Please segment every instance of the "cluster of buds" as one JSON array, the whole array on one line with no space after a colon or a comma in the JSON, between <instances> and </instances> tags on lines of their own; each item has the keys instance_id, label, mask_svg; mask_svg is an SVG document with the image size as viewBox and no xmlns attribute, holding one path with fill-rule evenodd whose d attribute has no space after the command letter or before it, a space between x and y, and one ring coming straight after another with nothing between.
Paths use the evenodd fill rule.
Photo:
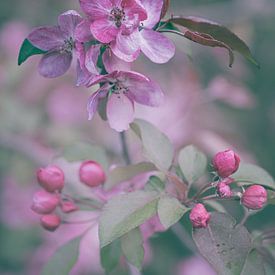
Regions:
<instances>
[{"instance_id":1,"label":"cluster of buds","mask_svg":"<svg viewBox=\"0 0 275 275\"><path fill-rule=\"evenodd\" d=\"M64 188L65 178L64 173L60 167L53 165L38 169L37 174L37 178L38 182L43 189L39 190L34 194L31 209L38 214L41 215L40 222L43 228L49 231L54 231L60 226L61 222L61 218L59 212L67 214L78 210L79 209L72 198L62 194L62 189ZM80 165L79 172L79 180L86 185L90 187L94 187L102 185L105 181L105 174L103 169L100 164L94 161L90 160L89 161L85 161Z\"/></svg>"}]
</instances>

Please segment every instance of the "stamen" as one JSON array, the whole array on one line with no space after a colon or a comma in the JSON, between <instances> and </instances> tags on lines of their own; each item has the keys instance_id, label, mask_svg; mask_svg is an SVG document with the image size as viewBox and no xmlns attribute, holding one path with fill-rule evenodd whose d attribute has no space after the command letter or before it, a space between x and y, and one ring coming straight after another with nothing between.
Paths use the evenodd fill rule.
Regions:
<instances>
[{"instance_id":1,"label":"stamen","mask_svg":"<svg viewBox=\"0 0 275 275\"><path fill-rule=\"evenodd\" d=\"M125 13L122 7L122 9L121 9L117 7L113 8L110 14L110 20L116 21L115 22L115 24L118 28L121 27L122 23L125 19Z\"/></svg>"}]
</instances>

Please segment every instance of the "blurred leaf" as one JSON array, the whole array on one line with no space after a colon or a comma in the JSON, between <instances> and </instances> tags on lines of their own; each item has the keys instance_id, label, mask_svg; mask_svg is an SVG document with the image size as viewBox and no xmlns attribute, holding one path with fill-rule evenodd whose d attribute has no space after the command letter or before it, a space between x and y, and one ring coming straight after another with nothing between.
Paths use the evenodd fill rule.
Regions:
<instances>
[{"instance_id":1,"label":"blurred leaf","mask_svg":"<svg viewBox=\"0 0 275 275\"><path fill-rule=\"evenodd\" d=\"M164 190L165 188L165 184L159 177L155 176L150 176L149 180L148 181L145 186L145 190L148 191L156 191L160 192Z\"/></svg>"},{"instance_id":2,"label":"blurred leaf","mask_svg":"<svg viewBox=\"0 0 275 275\"><path fill-rule=\"evenodd\" d=\"M251 249L251 241L250 234L244 226L236 225L236 221L228 214L213 212L211 214L211 218L207 228L195 228L193 231L193 238L200 252L209 262L214 267L218 274L229 275L233 275L240 274L243 269L247 255Z\"/></svg>"},{"instance_id":3,"label":"blurred leaf","mask_svg":"<svg viewBox=\"0 0 275 275\"><path fill-rule=\"evenodd\" d=\"M183 215L188 211L190 210L190 209L181 204L177 199L169 196L163 196L165 197L161 197L158 203L158 214L161 224L167 229L174 224L178 222Z\"/></svg>"},{"instance_id":4,"label":"blurred leaf","mask_svg":"<svg viewBox=\"0 0 275 275\"><path fill-rule=\"evenodd\" d=\"M121 167L117 167L110 171L107 182L104 185L105 189L110 189L119 183L125 181L129 180L134 177L140 174L156 170L157 169L154 164L153 164L149 162L142 162L140 163Z\"/></svg>"},{"instance_id":5,"label":"blurred leaf","mask_svg":"<svg viewBox=\"0 0 275 275\"><path fill-rule=\"evenodd\" d=\"M145 154L149 160L153 162L156 166L162 170L168 170L172 163L174 151L173 147L167 136L161 132L153 125L141 119L137 119L131 124L131 128L142 141Z\"/></svg>"},{"instance_id":6,"label":"blurred leaf","mask_svg":"<svg viewBox=\"0 0 275 275\"><path fill-rule=\"evenodd\" d=\"M241 275L257 275L262 274L260 275L265 275L265 271L264 264L262 257L259 254L256 249L253 249L248 255L243 269L241 273Z\"/></svg>"},{"instance_id":7,"label":"blurred leaf","mask_svg":"<svg viewBox=\"0 0 275 275\"><path fill-rule=\"evenodd\" d=\"M193 145L189 145L189 146L184 147L179 153L178 159L179 165L183 174L185 179L186 179L189 184L193 184L195 182L202 176L203 176L206 171L207 165L207 159L205 155Z\"/></svg>"},{"instance_id":8,"label":"blurred leaf","mask_svg":"<svg viewBox=\"0 0 275 275\"><path fill-rule=\"evenodd\" d=\"M101 264L104 269L108 272L113 270L118 264L120 259L121 253L121 244L119 239L116 240L110 244L102 248L101 249L100 253L101 259Z\"/></svg>"},{"instance_id":9,"label":"blurred leaf","mask_svg":"<svg viewBox=\"0 0 275 275\"><path fill-rule=\"evenodd\" d=\"M173 17L169 21L187 28L192 31L210 35L216 40L223 42L233 50L238 52L248 59L251 62L259 68L259 65L252 55L249 48L243 40L242 40L235 34L225 27L215 22L210 21L206 19L198 17Z\"/></svg>"},{"instance_id":10,"label":"blurred leaf","mask_svg":"<svg viewBox=\"0 0 275 275\"><path fill-rule=\"evenodd\" d=\"M223 213L227 213L227 211L222 204L217 201L213 200L205 200L204 203L212 208L217 211Z\"/></svg>"},{"instance_id":11,"label":"blurred leaf","mask_svg":"<svg viewBox=\"0 0 275 275\"><path fill-rule=\"evenodd\" d=\"M272 189L274 190L275 189L275 185L274 180L269 173L262 168L256 165L247 163L241 163L239 168L236 173L233 174L232 177L233 178L242 185L246 185L259 184Z\"/></svg>"},{"instance_id":12,"label":"blurred leaf","mask_svg":"<svg viewBox=\"0 0 275 275\"><path fill-rule=\"evenodd\" d=\"M48 51L44 51L40 49L39 49L32 45L28 39L25 39L22 44L19 52L18 61L18 65L20 65L24 62L30 57L34 55L43 54L44 54Z\"/></svg>"},{"instance_id":13,"label":"blurred leaf","mask_svg":"<svg viewBox=\"0 0 275 275\"><path fill-rule=\"evenodd\" d=\"M91 144L82 142L79 142L66 147L63 152L62 156L67 160L70 162L80 161L87 160L92 160L96 161L102 165L105 170L105 172L108 168L108 162L105 150L101 147L96 145Z\"/></svg>"},{"instance_id":14,"label":"blurred leaf","mask_svg":"<svg viewBox=\"0 0 275 275\"><path fill-rule=\"evenodd\" d=\"M143 260L144 258L144 254L143 241L141 233L139 228L136 228L130 231L121 238L121 245L123 253L128 261L130 263L137 267L140 270L142 267Z\"/></svg>"},{"instance_id":15,"label":"blurred leaf","mask_svg":"<svg viewBox=\"0 0 275 275\"><path fill-rule=\"evenodd\" d=\"M101 248L107 245L116 239L122 236L138 226L151 217L157 212L157 202L159 198L159 193L155 192L136 191L130 193L117 196L107 202L103 209L102 213L99 220L99 234Z\"/></svg>"},{"instance_id":16,"label":"blurred leaf","mask_svg":"<svg viewBox=\"0 0 275 275\"><path fill-rule=\"evenodd\" d=\"M57 250L46 265L43 268L41 275L67 275L73 267L77 261L79 253L79 247L82 236L73 239L61 247L57 249Z\"/></svg>"}]
</instances>

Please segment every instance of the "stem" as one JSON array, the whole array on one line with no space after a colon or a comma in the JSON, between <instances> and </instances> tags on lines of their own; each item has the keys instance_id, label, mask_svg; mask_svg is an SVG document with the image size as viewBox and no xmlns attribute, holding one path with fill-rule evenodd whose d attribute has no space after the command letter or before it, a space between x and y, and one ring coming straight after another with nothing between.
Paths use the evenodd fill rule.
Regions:
<instances>
[{"instance_id":1,"label":"stem","mask_svg":"<svg viewBox=\"0 0 275 275\"><path fill-rule=\"evenodd\" d=\"M245 213L242 219L239 224L239 226L244 225L249 217L250 215L249 211L246 209L245 208Z\"/></svg>"},{"instance_id":2,"label":"stem","mask_svg":"<svg viewBox=\"0 0 275 275\"><path fill-rule=\"evenodd\" d=\"M164 32L176 34L181 36L185 38L187 37L183 34L185 33L178 32L180 31L172 30L165 29L163 30L161 29L157 31L162 32Z\"/></svg>"},{"instance_id":3,"label":"stem","mask_svg":"<svg viewBox=\"0 0 275 275\"><path fill-rule=\"evenodd\" d=\"M125 132L121 132L120 134L120 138L122 149L122 151L123 157L127 165L131 164L131 160L129 154L128 146L127 145Z\"/></svg>"}]
</instances>

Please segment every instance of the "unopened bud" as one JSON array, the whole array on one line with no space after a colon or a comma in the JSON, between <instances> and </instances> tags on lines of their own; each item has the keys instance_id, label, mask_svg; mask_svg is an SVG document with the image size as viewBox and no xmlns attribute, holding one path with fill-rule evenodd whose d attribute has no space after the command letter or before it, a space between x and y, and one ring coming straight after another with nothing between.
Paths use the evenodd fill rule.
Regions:
<instances>
[{"instance_id":1,"label":"unopened bud","mask_svg":"<svg viewBox=\"0 0 275 275\"><path fill-rule=\"evenodd\" d=\"M59 195L57 194L50 193L43 190L39 190L41 191L36 192L33 197L33 202L31 206L31 209L35 212L39 214L48 214L54 211L57 206L59 203Z\"/></svg>"},{"instance_id":2,"label":"unopened bud","mask_svg":"<svg viewBox=\"0 0 275 275\"><path fill-rule=\"evenodd\" d=\"M240 160L239 156L232 150L229 150L229 149L222 152L217 153L214 157L213 160L213 164L214 168L217 172L220 177L225 178L231 175L238 170L239 166Z\"/></svg>"},{"instance_id":3,"label":"unopened bud","mask_svg":"<svg viewBox=\"0 0 275 275\"><path fill-rule=\"evenodd\" d=\"M199 203L192 208L192 209L189 217L192 224L195 228L207 227L208 223L210 219L211 215L206 209L203 204Z\"/></svg>"},{"instance_id":4,"label":"unopened bud","mask_svg":"<svg viewBox=\"0 0 275 275\"><path fill-rule=\"evenodd\" d=\"M81 182L91 187L95 187L100 185L104 183L106 179L104 170L103 169L99 163L89 160L91 161L86 161L81 164L79 171L79 177Z\"/></svg>"},{"instance_id":5,"label":"unopened bud","mask_svg":"<svg viewBox=\"0 0 275 275\"><path fill-rule=\"evenodd\" d=\"M64 185L64 174L62 170L58 167L54 165L50 165L52 166L48 166L45 168L40 168L37 172L37 177L38 181L43 188L49 192L61 191L63 189Z\"/></svg>"},{"instance_id":6,"label":"unopened bud","mask_svg":"<svg viewBox=\"0 0 275 275\"><path fill-rule=\"evenodd\" d=\"M50 215L45 215L41 217L40 222L43 228L49 231L55 231L59 226L61 222L61 220L59 216L55 214L48 214Z\"/></svg>"},{"instance_id":7,"label":"unopened bud","mask_svg":"<svg viewBox=\"0 0 275 275\"><path fill-rule=\"evenodd\" d=\"M218 195L222 198L230 198L232 196L232 192L230 186L227 184L223 182L219 182L221 183L218 183L217 187L217 191Z\"/></svg>"},{"instance_id":8,"label":"unopened bud","mask_svg":"<svg viewBox=\"0 0 275 275\"><path fill-rule=\"evenodd\" d=\"M242 204L249 209L255 210L263 208L267 201L267 192L265 188L260 185L252 185L247 188L243 194L241 200Z\"/></svg>"},{"instance_id":9,"label":"unopened bud","mask_svg":"<svg viewBox=\"0 0 275 275\"><path fill-rule=\"evenodd\" d=\"M74 202L70 201L63 201L61 204L61 209L63 213L70 213L78 210L79 209L75 204Z\"/></svg>"}]
</instances>

